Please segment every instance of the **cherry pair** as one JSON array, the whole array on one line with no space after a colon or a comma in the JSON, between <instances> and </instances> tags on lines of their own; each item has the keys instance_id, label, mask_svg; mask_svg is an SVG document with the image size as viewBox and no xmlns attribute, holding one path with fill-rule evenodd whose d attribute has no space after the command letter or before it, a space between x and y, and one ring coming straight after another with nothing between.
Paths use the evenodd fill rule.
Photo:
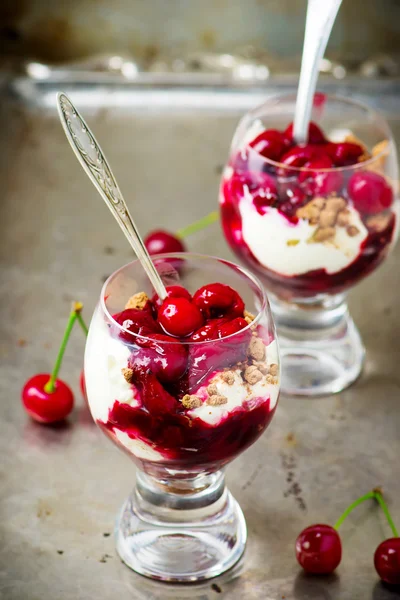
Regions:
<instances>
[{"instance_id":1,"label":"cherry pair","mask_svg":"<svg viewBox=\"0 0 400 600\"><path fill-rule=\"evenodd\" d=\"M61 421L67 417L73 409L74 401L73 393L69 386L59 378L58 380L58 375L67 344L75 322L78 321L86 336L88 332L87 327L82 317L81 313L83 306L80 302L75 302L69 317L56 360L53 370L51 374L37 374L32 377L26 382L22 391L22 402L26 411L34 420L43 424L49 424ZM86 395L84 379L82 371L80 379L80 383L83 395Z\"/></svg>"},{"instance_id":2,"label":"cherry pair","mask_svg":"<svg viewBox=\"0 0 400 600\"><path fill-rule=\"evenodd\" d=\"M358 499L347 508L333 527L326 524L318 524L307 527L299 535L296 541L296 558L305 571L311 574L331 574L340 563L342 555L342 546L340 537L337 531L350 512L363 502L369 499L375 499L380 505L388 521L394 537L385 540L377 547L374 557L375 569L383 582L393 585L400 585L400 538L389 512L388 508L378 488Z\"/></svg>"}]
</instances>

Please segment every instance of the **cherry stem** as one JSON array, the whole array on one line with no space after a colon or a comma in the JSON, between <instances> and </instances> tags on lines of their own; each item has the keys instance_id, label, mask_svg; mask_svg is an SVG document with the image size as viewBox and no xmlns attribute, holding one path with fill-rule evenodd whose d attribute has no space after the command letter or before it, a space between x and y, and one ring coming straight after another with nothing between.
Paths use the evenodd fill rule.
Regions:
<instances>
[{"instance_id":1,"label":"cherry stem","mask_svg":"<svg viewBox=\"0 0 400 600\"><path fill-rule=\"evenodd\" d=\"M51 374L50 378L44 387L44 391L49 394L54 393L55 389L55 385L61 365L62 361L69 338L74 325L83 306L81 303L75 301L72 312L70 313L66 328L63 336L59 350L53 370Z\"/></svg>"},{"instance_id":2,"label":"cherry stem","mask_svg":"<svg viewBox=\"0 0 400 600\"><path fill-rule=\"evenodd\" d=\"M381 490L377 488L362 496L352 503L343 513L339 518L335 524L334 529L338 530L338 529L350 513L358 506L365 501L369 499L374 499L378 502L382 509L392 530L394 537L400 537L389 512L389 510L383 498Z\"/></svg>"},{"instance_id":3,"label":"cherry stem","mask_svg":"<svg viewBox=\"0 0 400 600\"><path fill-rule=\"evenodd\" d=\"M81 327L83 331L86 336L88 335L88 328L82 316L80 310L77 314L77 320Z\"/></svg>"},{"instance_id":4,"label":"cherry stem","mask_svg":"<svg viewBox=\"0 0 400 600\"><path fill-rule=\"evenodd\" d=\"M213 211L204 217L177 231L176 236L181 239L193 234L207 227L218 220L219 216L219 211Z\"/></svg>"},{"instance_id":5,"label":"cherry stem","mask_svg":"<svg viewBox=\"0 0 400 600\"><path fill-rule=\"evenodd\" d=\"M386 517L393 534L394 537L399 537L398 531L397 530L392 519L387 506L380 491L378 490L374 490L375 498L380 505Z\"/></svg>"},{"instance_id":6,"label":"cherry stem","mask_svg":"<svg viewBox=\"0 0 400 600\"><path fill-rule=\"evenodd\" d=\"M373 499L376 498L376 491L372 491L362 496L355 501L346 509L333 526L335 530L339 530L338 529L342 524L349 514L358 506L365 501L369 499Z\"/></svg>"}]
</instances>

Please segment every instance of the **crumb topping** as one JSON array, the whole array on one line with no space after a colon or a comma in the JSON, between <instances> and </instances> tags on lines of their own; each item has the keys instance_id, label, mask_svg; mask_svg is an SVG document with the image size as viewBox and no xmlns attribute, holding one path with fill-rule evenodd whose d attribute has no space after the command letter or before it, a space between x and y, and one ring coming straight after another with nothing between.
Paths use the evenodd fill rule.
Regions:
<instances>
[{"instance_id":1,"label":"crumb topping","mask_svg":"<svg viewBox=\"0 0 400 600\"><path fill-rule=\"evenodd\" d=\"M145 292L139 292L130 297L125 306L125 309L130 309L130 308L142 310L145 306L146 304L149 300L149 298Z\"/></svg>"},{"instance_id":2,"label":"crumb topping","mask_svg":"<svg viewBox=\"0 0 400 600\"><path fill-rule=\"evenodd\" d=\"M392 215L385 213L387 214L379 214L368 217L366 221L366 225L368 229L379 233L385 230L389 224Z\"/></svg>"},{"instance_id":3,"label":"crumb topping","mask_svg":"<svg viewBox=\"0 0 400 600\"><path fill-rule=\"evenodd\" d=\"M131 383L133 378L133 370L130 368L122 368L121 373L122 371L123 376L128 383Z\"/></svg>"},{"instance_id":4,"label":"crumb topping","mask_svg":"<svg viewBox=\"0 0 400 600\"><path fill-rule=\"evenodd\" d=\"M316 197L305 205L296 211L296 216L300 218L308 221L310 225L317 225L316 230L308 241L311 243L316 242L328 242L334 239L336 232L336 226L342 227L346 227L347 234L352 237L358 234L359 230L354 226L350 226L350 212L347 206L346 200L341 197L333 196L327 199Z\"/></svg>"},{"instance_id":5,"label":"crumb topping","mask_svg":"<svg viewBox=\"0 0 400 600\"><path fill-rule=\"evenodd\" d=\"M244 373L244 377L245 381L251 385L253 385L257 383L263 379L263 375L259 369L254 365L251 365L246 368Z\"/></svg>"},{"instance_id":6,"label":"crumb topping","mask_svg":"<svg viewBox=\"0 0 400 600\"><path fill-rule=\"evenodd\" d=\"M248 352L250 357L258 361L261 361L265 359L266 350L263 341L258 337L252 337L249 345Z\"/></svg>"},{"instance_id":7,"label":"crumb topping","mask_svg":"<svg viewBox=\"0 0 400 600\"><path fill-rule=\"evenodd\" d=\"M224 396L219 394L214 394L209 397L206 402L208 405L215 406L219 406L227 403L228 401L227 397Z\"/></svg>"},{"instance_id":8,"label":"crumb topping","mask_svg":"<svg viewBox=\"0 0 400 600\"><path fill-rule=\"evenodd\" d=\"M269 374L273 376L277 376L278 374L278 365L274 363L269 366Z\"/></svg>"},{"instance_id":9,"label":"crumb topping","mask_svg":"<svg viewBox=\"0 0 400 600\"><path fill-rule=\"evenodd\" d=\"M202 401L201 400L198 396L187 394L183 396L182 400L182 404L185 408L189 409L193 409L198 408L202 405Z\"/></svg>"},{"instance_id":10,"label":"crumb topping","mask_svg":"<svg viewBox=\"0 0 400 600\"><path fill-rule=\"evenodd\" d=\"M229 385L233 385L235 381L235 379L234 375L232 371L227 371L223 373L222 376L223 381Z\"/></svg>"},{"instance_id":11,"label":"crumb topping","mask_svg":"<svg viewBox=\"0 0 400 600\"><path fill-rule=\"evenodd\" d=\"M207 392L209 396L217 395L218 394L218 390L216 385L215 384L211 384L207 386Z\"/></svg>"}]
</instances>

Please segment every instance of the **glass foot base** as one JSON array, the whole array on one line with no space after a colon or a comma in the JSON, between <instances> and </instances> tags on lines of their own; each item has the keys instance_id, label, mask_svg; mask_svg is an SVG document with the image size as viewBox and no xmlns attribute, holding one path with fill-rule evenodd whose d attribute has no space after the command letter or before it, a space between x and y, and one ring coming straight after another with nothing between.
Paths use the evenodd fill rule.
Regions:
<instances>
[{"instance_id":1,"label":"glass foot base","mask_svg":"<svg viewBox=\"0 0 400 600\"><path fill-rule=\"evenodd\" d=\"M139 472L137 476L137 486L123 507L116 525L116 542L117 550L123 562L134 571L151 578L171 582L194 582L214 577L228 570L238 562L244 552L247 534L244 516L238 504L227 489L221 472L211 475L198 477L192 481L172 480L161 481Z\"/></svg>"},{"instance_id":2,"label":"glass foot base","mask_svg":"<svg viewBox=\"0 0 400 600\"><path fill-rule=\"evenodd\" d=\"M286 395L303 396L324 396L342 391L357 379L361 372L363 366L365 351L360 335L341 296L317 305L295 305L274 300L271 304L275 316L281 354L282 366L281 392Z\"/></svg>"}]
</instances>

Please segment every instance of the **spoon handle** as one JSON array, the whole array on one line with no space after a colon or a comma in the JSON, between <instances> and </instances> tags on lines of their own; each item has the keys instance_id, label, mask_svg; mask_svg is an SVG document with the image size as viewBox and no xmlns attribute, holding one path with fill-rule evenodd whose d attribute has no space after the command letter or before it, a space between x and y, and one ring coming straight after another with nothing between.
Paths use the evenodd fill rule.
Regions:
<instances>
[{"instance_id":1,"label":"spoon handle","mask_svg":"<svg viewBox=\"0 0 400 600\"><path fill-rule=\"evenodd\" d=\"M320 62L324 54L336 16L343 0L308 0L306 24L301 69L296 104L293 133L297 143L306 143L308 138L308 129L310 121L314 95L319 71Z\"/></svg>"},{"instance_id":2,"label":"spoon handle","mask_svg":"<svg viewBox=\"0 0 400 600\"><path fill-rule=\"evenodd\" d=\"M57 106L61 122L68 140L76 156L87 174L117 221L140 261L148 276L158 296L163 300L167 295L165 287L149 255L138 230L130 214L115 178L99 144L83 118L74 106L66 94L60 92L57 96Z\"/></svg>"}]
</instances>

